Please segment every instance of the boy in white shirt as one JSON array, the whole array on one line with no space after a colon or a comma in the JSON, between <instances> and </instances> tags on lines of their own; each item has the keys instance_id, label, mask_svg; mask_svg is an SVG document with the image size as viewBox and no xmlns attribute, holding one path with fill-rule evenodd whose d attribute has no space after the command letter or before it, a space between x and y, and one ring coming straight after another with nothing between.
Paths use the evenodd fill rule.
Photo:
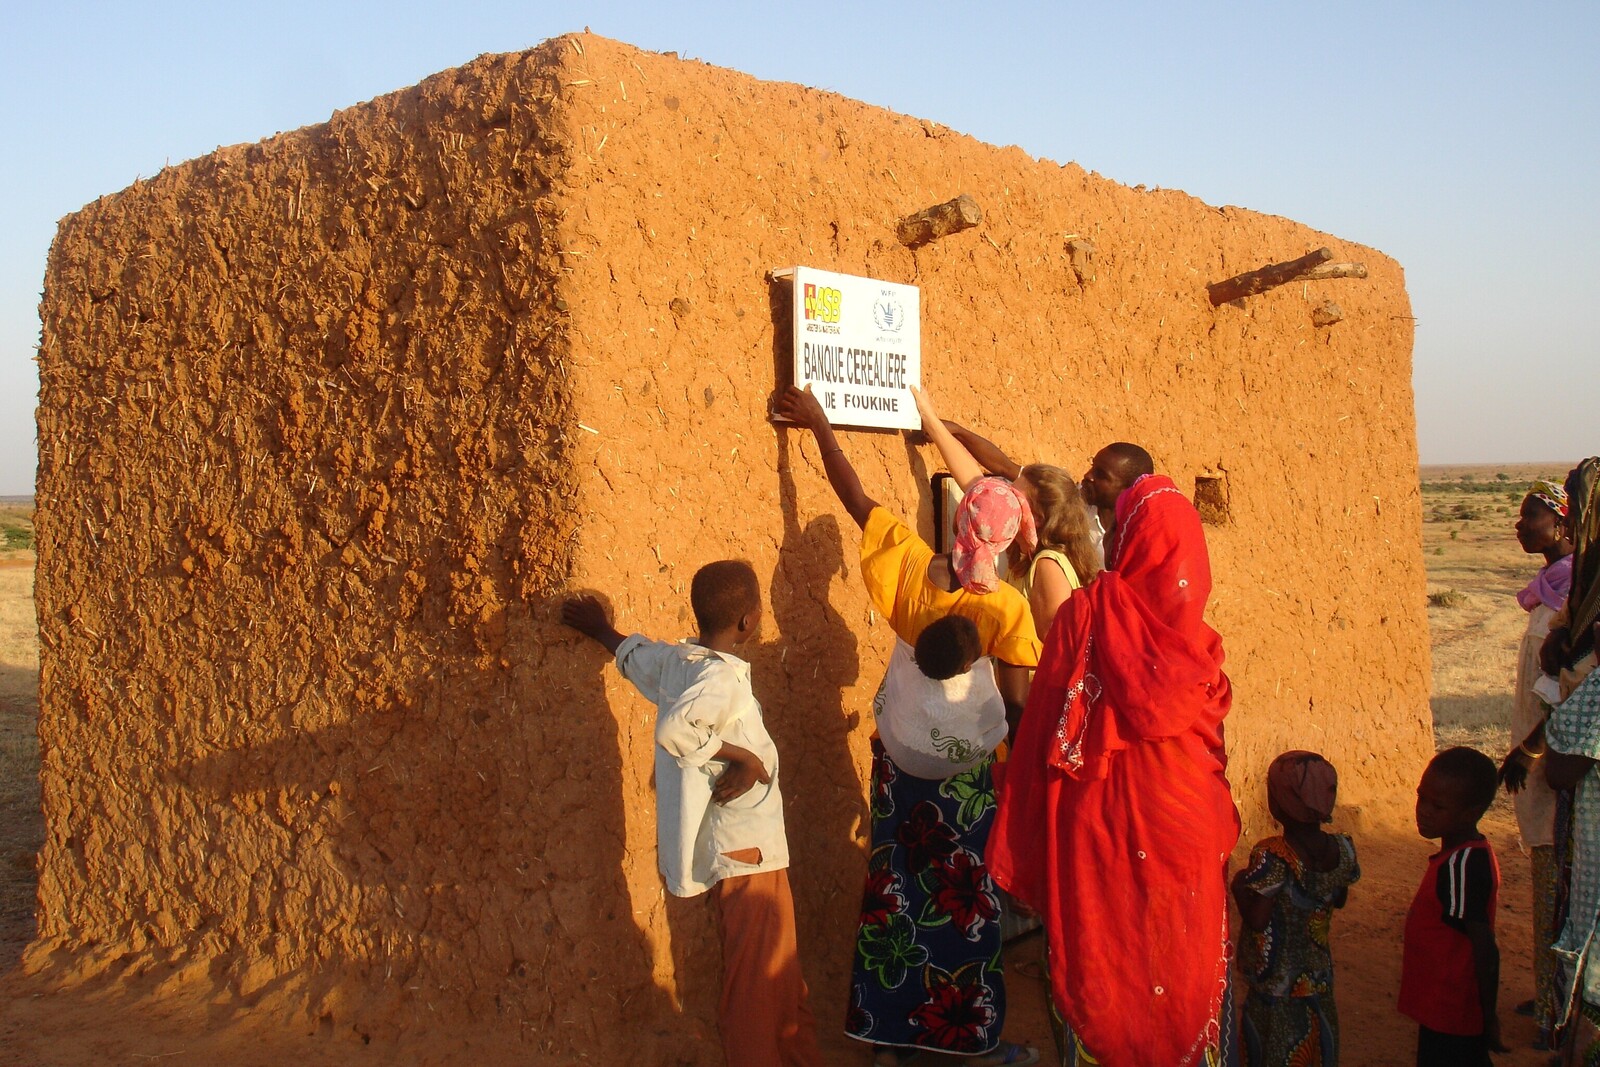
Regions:
<instances>
[{"instance_id":1,"label":"boy in white shirt","mask_svg":"<svg viewBox=\"0 0 1600 1067\"><path fill-rule=\"evenodd\" d=\"M723 983L718 1022L730 1067L821 1067L814 1026L798 957L776 750L751 689L749 664L734 654L735 648L757 633L762 609L759 582L749 563L729 560L709 564L694 574L690 599L700 636L677 644L623 635L612 626L599 602L590 596L564 602L561 620L613 652L622 675L657 705L655 764L659 866L670 892L681 897L711 894L723 940Z\"/></svg>"}]
</instances>

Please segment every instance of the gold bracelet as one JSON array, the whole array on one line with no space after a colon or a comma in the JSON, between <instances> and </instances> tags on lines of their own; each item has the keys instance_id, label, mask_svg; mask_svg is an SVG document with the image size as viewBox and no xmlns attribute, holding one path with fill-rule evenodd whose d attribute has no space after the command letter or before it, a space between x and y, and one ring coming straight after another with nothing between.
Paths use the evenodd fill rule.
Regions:
<instances>
[{"instance_id":1,"label":"gold bracelet","mask_svg":"<svg viewBox=\"0 0 1600 1067\"><path fill-rule=\"evenodd\" d=\"M1545 753L1543 751L1535 752L1528 749L1524 743L1519 743L1518 750L1531 759L1536 760L1542 758Z\"/></svg>"}]
</instances>

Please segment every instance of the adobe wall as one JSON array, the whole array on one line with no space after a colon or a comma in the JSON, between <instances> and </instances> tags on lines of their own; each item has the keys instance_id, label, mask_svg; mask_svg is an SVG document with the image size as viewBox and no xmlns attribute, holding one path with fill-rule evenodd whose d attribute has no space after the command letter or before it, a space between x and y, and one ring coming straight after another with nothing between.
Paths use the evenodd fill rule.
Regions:
<instances>
[{"instance_id":1,"label":"adobe wall","mask_svg":"<svg viewBox=\"0 0 1600 1067\"><path fill-rule=\"evenodd\" d=\"M239 1004L279 1006L373 1035L468 1023L541 1063L625 1052L643 1062L714 1063L715 939L703 902L666 899L654 869L650 708L553 618L564 590L604 590L624 630L688 634L687 581L702 562L741 555L768 581L770 615L754 660L756 685L782 752L801 936L820 1021L830 1033L842 1010L863 861L868 706L890 643L858 585L856 529L832 502L812 442L766 421L783 349L781 298L767 271L802 264L921 285L924 380L946 415L978 427L1020 457L1080 468L1107 440L1139 440L1186 491L1199 473L1226 475L1230 520L1208 528L1217 588L1209 615L1225 641L1235 688L1230 773L1251 836L1266 832L1261 776L1278 750L1312 746L1336 761L1354 825L1405 804L1431 741L1410 354L1412 325L1400 267L1384 255L1285 220L1113 182L845 99L581 35L473 63L305 129L175 167L65 219L51 256L42 315L38 528L46 843L37 965L155 959ZM932 452L885 433L843 436L871 495L928 527ZM1323 246L1368 266L1369 278L1294 285L1213 310L1205 283ZM985 209L983 226L910 252L894 241L896 219L964 191ZM1074 235L1096 244L1092 275L1078 280L1064 245ZM1330 329L1312 326L1311 308L1332 296L1346 316Z\"/></svg>"}]
</instances>

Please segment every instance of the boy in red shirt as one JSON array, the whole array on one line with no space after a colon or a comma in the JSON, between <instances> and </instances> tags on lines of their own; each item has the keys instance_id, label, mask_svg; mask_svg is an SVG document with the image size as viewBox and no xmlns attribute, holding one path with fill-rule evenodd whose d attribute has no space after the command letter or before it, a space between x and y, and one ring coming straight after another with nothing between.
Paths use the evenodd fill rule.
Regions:
<instances>
[{"instance_id":1,"label":"boy in red shirt","mask_svg":"<svg viewBox=\"0 0 1600 1067\"><path fill-rule=\"evenodd\" d=\"M1501 1042L1497 1007L1499 954L1493 931L1499 884L1498 864L1490 844L1476 826L1495 796L1498 772L1492 759L1471 748L1455 747L1438 754L1427 768L1417 789L1416 822L1421 837L1440 840L1441 850L1433 856L1408 913L1404 936L1403 967L1399 1009L1419 1024L1417 1067L1491 1067L1490 1052L1508 1051Z\"/></svg>"}]
</instances>

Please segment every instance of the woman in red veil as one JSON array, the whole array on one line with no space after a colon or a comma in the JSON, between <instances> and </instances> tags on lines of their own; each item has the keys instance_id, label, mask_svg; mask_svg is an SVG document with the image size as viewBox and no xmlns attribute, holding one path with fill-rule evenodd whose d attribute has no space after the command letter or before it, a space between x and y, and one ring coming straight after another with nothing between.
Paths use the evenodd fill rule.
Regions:
<instances>
[{"instance_id":1,"label":"woman in red veil","mask_svg":"<svg viewBox=\"0 0 1600 1067\"><path fill-rule=\"evenodd\" d=\"M1048 636L1015 744L987 856L994 879L1043 917L1049 944L1052 1001L1064 1024L1065 1062L1137 1067L1214 1063L1219 1055L1229 956L1224 868L1240 829L1224 772L1222 724L1232 699L1219 636L1202 619L1212 580L1199 514L1168 477L1144 475L1118 497L1105 573L1067 600Z\"/></svg>"}]
</instances>

